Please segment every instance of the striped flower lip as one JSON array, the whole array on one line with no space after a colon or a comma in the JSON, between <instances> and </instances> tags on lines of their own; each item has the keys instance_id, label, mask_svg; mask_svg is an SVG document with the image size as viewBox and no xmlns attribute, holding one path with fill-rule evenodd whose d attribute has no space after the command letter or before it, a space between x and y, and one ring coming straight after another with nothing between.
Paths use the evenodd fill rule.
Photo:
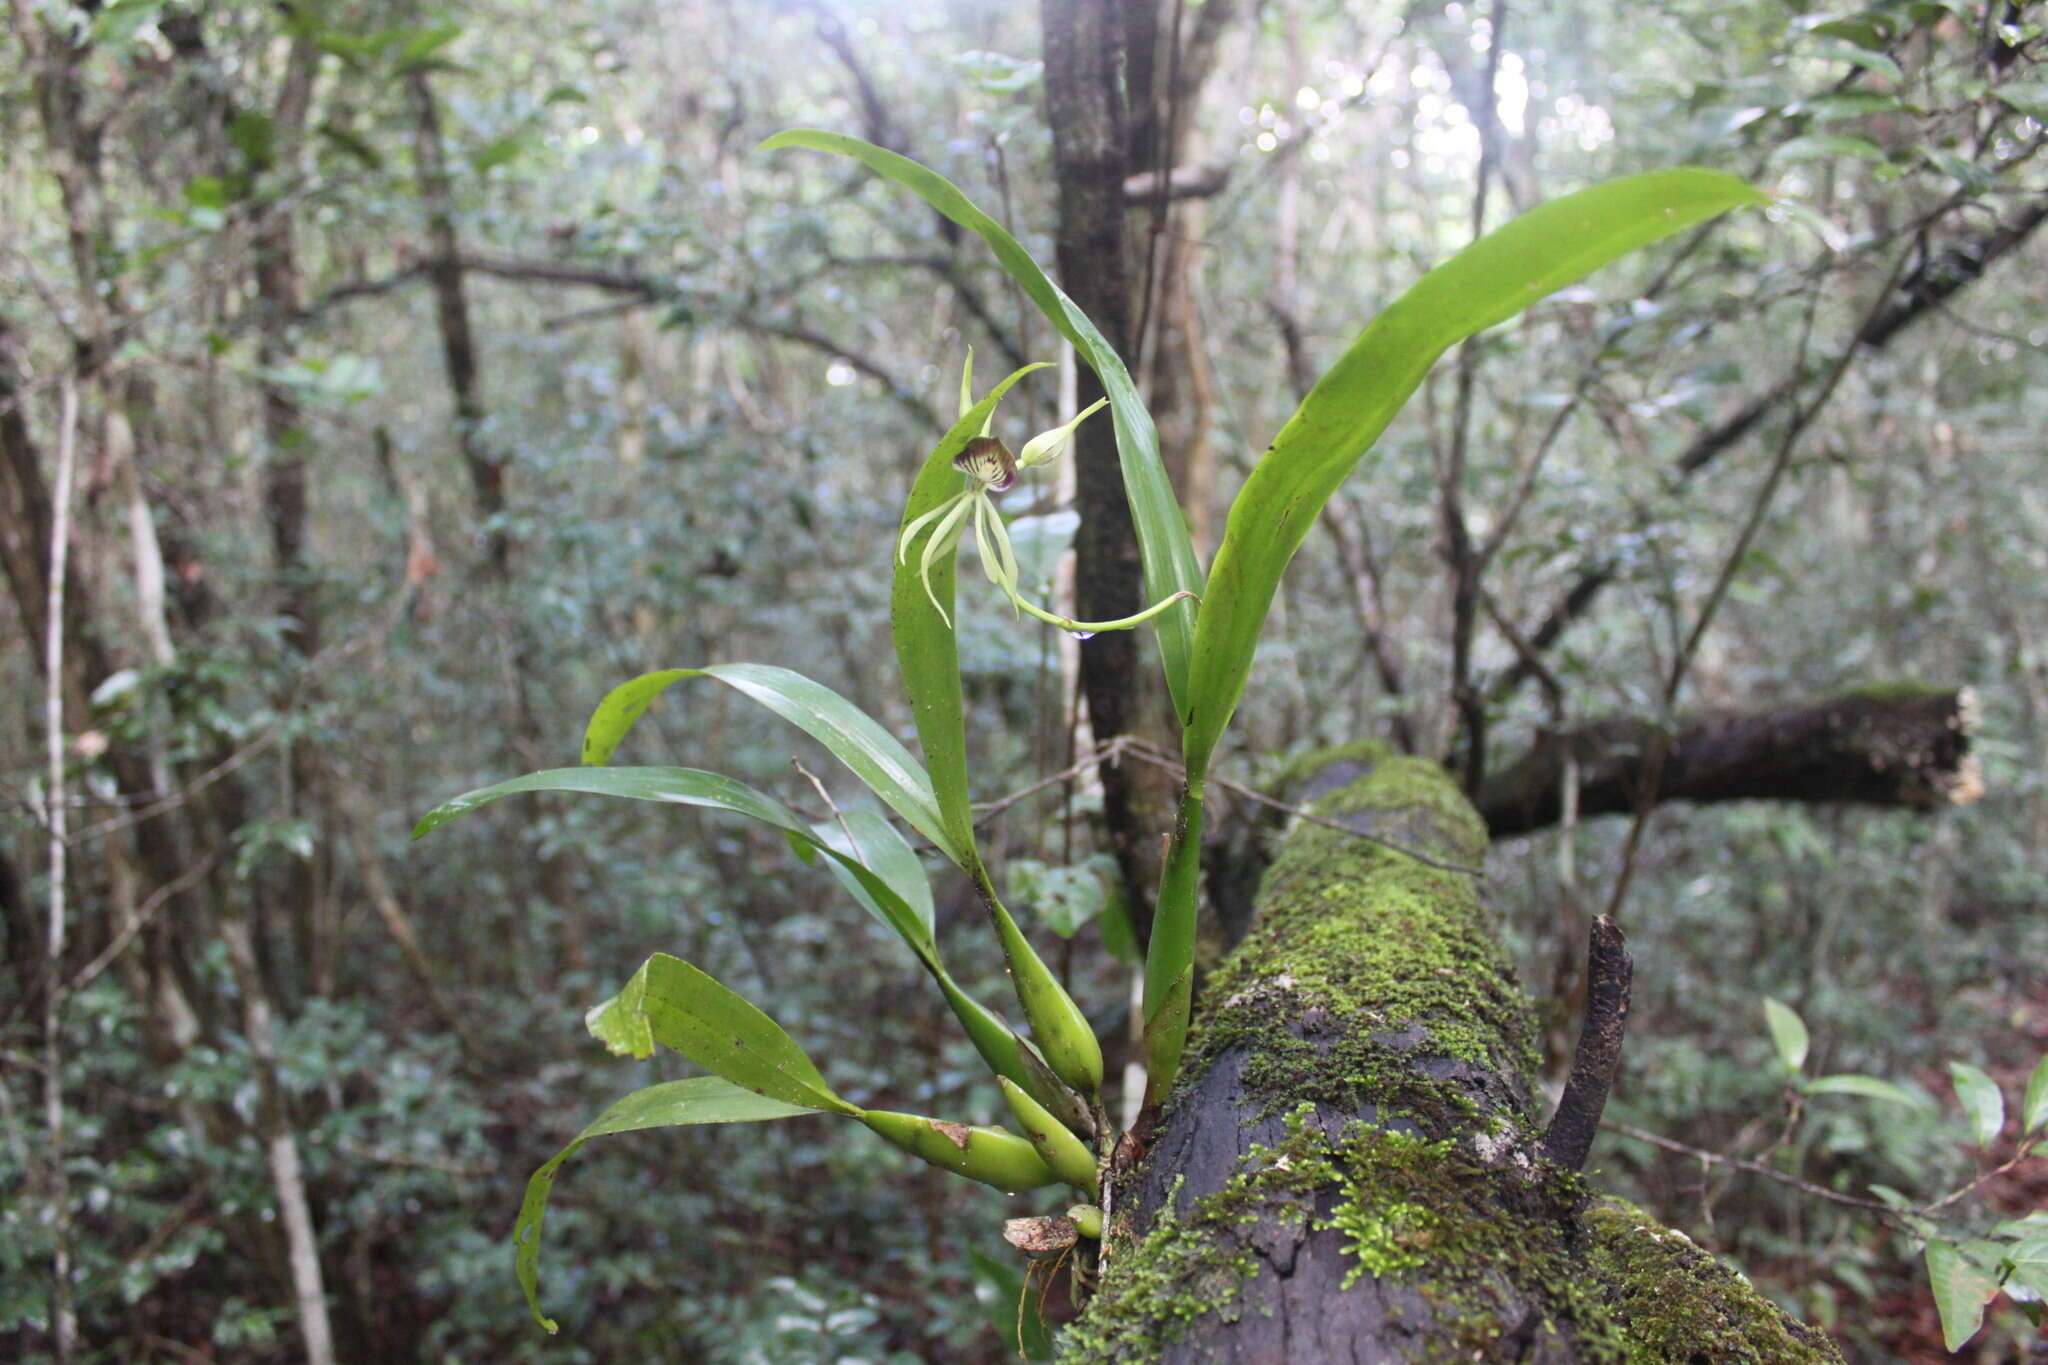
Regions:
<instances>
[{"instance_id":1,"label":"striped flower lip","mask_svg":"<svg viewBox=\"0 0 2048 1365\"><path fill-rule=\"evenodd\" d=\"M1016 483L1020 467L1016 458L1002 441L985 434L969 441L966 447L953 461L955 468L967 474L991 492L1006 492Z\"/></svg>"},{"instance_id":2,"label":"striped flower lip","mask_svg":"<svg viewBox=\"0 0 2048 1365\"><path fill-rule=\"evenodd\" d=\"M953 623L931 587L930 569L957 546L971 517L978 553L986 576L1008 599L1015 610L1078 635L1132 628L1193 593L1179 591L1135 615L1114 621L1082 622L1047 611L1024 599L1019 588L1019 569L1005 523L991 495L1012 489L1021 471L1051 462L1064 450L1080 423L1107 404L1100 398L1069 421L1034 437L1015 456L1001 440L991 435L993 414L978 436L970 440L952 464L967 477L968 486L902 527L897 548L898 565L907 565L913 545L921 534L926 535L919 557L919 574L928 599L950 628ZM972 409L972 353L970 348L963 371L960 398L962 415Z\"/></svg>"}]
</instances>

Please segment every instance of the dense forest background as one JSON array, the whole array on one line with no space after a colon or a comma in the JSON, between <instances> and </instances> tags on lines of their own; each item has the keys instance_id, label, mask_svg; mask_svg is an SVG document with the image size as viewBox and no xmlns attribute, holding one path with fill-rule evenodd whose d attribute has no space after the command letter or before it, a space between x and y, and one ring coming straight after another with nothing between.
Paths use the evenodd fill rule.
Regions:
<instances>
[{"instance_id":1,"label":"dense forest background","mask_svg":"<svg viewBox=\"0 0 2048 1365\"><path fill-rule=\"evenodd\" d=\"M885 935L775 840L709 816L555 800L501 804L415 848L412 820L464 788L575 758L583 719L609 686L645 669L754 658L805 670L909 734L888 661L888 565L907 481L952 413L967 346L992 376L1061 348L973 240L842 162L755 146L794 124L854 132L940 168L1050 265L1058 202L1033 6L828 0L582 6L13 0L0 105L0 989L0 1356L48 1360L67 1296L80 1360L300 1360L321 1330L340 1360L998 1361L1017 1308L1005 1202L822 1121L616 1138L572 1167L547 1228L552 1339L525 1316L506 1238L526 1175L613 1097L677 1069L605 1058L579 1022L651 950L680 953L774 1010L848 1096L987 1120L1001 1106L970 1051ZM1637 975L1627 1066L1592 1166L1865 1361L1946 1359L1913 1231L1861 1202L1933 1200L2015 1155L2019 1122L1987 1140L1957 1109L1949 1062L1976 1064L2015 1097L2048 1042L2048 531L2044 127L2042 6L1993 0L1810 7L1799 0L1400 4L1376 0L1177 0L1123 10L1148 74L1129 192L1141 335L1128 360L1153 402L1199 546L1301 391L1385 301L1488 224L1602 177L1683 162L1732 170L1780 196L1596 275L1446 360L1331 508L1291 574L1220 777L1256 790L1304 748L1375 734L1449 762L1478 792L1553 735L1610 719L1673 735L1700 714L1762 716L1856 689L1888 702L1969 687L1973 766L1941 791L1744 793L1874 796L1565 809L1496 840L1485 882L1564 1060L1586 920L1624 889ZM1076 707L1075 645L970 588L962 644L987 845L1104 1034L1122 1033L1130 849L1112 848ZM806 742L724 692L679 690L633 741L642 758L730 770L816 811ZM1915 1101L1789 1094L1761 1006L1771 996L1804 1015L1819 1071L1882 1077ZM1043 479L1012 496L1026 571L1051 597L1071 578L1069 494ZM2048 1167L2017 1162L1942 1210L1941 1229L1962 1237L2048 1201ZM954 887L939 912L956 972L993 993L1001 965ZM1012 445L1070 410L1071 359L1007 400ZM2005 1299L1966 1359L2042 1360L2041 1338ZM49 631L54 526L68 525L59 630ZM49 802L52 693L65 797ZM60 814L65 877L51 886L50 833Z\"/></svg>"}]
</instances>

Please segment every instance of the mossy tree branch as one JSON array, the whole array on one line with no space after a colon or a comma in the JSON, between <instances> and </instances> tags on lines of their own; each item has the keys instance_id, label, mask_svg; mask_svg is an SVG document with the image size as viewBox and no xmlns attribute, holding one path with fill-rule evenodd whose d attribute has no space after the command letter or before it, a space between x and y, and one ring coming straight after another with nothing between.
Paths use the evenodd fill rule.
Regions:
<instances>
[{"instance_id":1,"label":"mossy tree branch","mask_svg":"<svg viewBox=\"0 0 2048 1365\"><path fill-rule=\"evenodd\" d=\"M1973 801L1982 793L1982 779L1971 752L1976 705L1970 690L1887 684L1850 691L1817 703L1746 713L1726 713L1693 718L1675 727L1657 779L1655 800L1706 802L1751 799L1860 803L1926 810ZM1580 816L1632 812L1638 804L1657 725L1643 719L1614 719L1540 737L1528 753L1486 779L1477 801L1480 811L1494 837L1522 834L1559 819L1567 754L1577 759Z\"/></svg>"},{"instance_id":2,"label":"mossy tree branch","mask_svg":"<svg viewBox=\"0 0 2048 1365\"><path fill-rule=\"evenodd\" d=\"M1259 892L1255 926L1209 983L1181 1081L1145 1164L1131 1177L1101 1292L1061 1341L1066 1361L1277 1361L1770 1362L1781 1365L1841 1359L1823 1335L1793 1322L1702 1250L1633 1209L1596 1200L1580 1176L1544 1158L1531 1092L1536 1027L1472 877L1439 869L1326 825L1304 823L1287 837ZM1305 786L1319 814L1453 863L1482 857L1487 830L1444 769L1373 745L1322 755Z\"/></svg>"}]
</instances>

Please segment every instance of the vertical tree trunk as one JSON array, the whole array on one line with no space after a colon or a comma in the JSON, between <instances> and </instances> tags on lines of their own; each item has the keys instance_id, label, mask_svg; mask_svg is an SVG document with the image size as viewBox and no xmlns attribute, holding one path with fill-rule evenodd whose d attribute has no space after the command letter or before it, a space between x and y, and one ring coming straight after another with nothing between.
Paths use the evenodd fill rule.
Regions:
<instances>
[{"instance_id":1,"label":"vertical tree trunk","mask_svg":"<svg viewBox=\"0 0 2048 1365\"><path fill-rule=\"evenodd\" d=\"M478 368L452 207L452 196L436 102L424 71L407 76L407 91L414 118L414 145L417 180L426 215L430 253L427 272L434 292L444 360L456 417L456 441L469 477L478 518L487 528L487 559L492 573L501 579L507 571L511 537L502 522L505 505L505 462L486 448L480 431L485 417L479 389Z\"/></svg>"},{"instance_id":2,"label":"vertical tree trunk","mask_svg":"<svg viewBox=\"0 0 2048 1365\"><path fill-rule=\"evenodd\" d=\"M1056 255L1061 284L1130 365L1132 283L1123 186L1128 169L1126 112L1120 79L1124 38L1119 16L1107 0L1042 0L1047 116L1053 133L1054 169L1059 189ZM1143 605L1142 566L1109 422L1083 423L1075 438L1077 529L1076 611L1085 620L1130 615ZM1135 631L1105 632L1082 645L1082 683L1095 740L1101 744L1128 733L1170 749L1174 732L1170 700ZM1174 780L1152 765L1111 763L1102 767L1106 821L1140 933L1146 933L1163 856L1160 839L1172 829L1179 794ZM1104 395L1096 375L1082 368L1077 399L1084 406Z\"/></svg>"}]
</instances>

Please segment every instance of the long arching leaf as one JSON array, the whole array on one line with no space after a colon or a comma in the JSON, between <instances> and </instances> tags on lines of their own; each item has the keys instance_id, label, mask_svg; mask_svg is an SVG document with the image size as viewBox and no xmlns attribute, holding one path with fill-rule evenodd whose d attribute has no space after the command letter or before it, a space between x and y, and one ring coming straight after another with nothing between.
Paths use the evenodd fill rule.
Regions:
<instances>
[{"instance_id":1,"label":"long arching leaf","mask_svg":"<svg viewBox=\"0 0 2048 1365\"><path fill-rule=\"evenodd\" d=\"M1201 774L1241 697L1261 629L1282 574L1330 498L1448 346L1500 322L1620 256L1737 206L1765 201L1767 197L1725 173L1682 167L1614 180L1543 204L1474 243L1431 271L1381 313L1311 391L1253 471L1232 506L1198 621L1184 752L1190 773Z\"/></svg>"},{"instance_id":2,"label":"long arching leaf","mask_svg":"<svg viewBox=\"0 0 2048 1365\"><path fill-rule=\"evenodd\" d=\"M552 1334L559 1326L542 1312L538 1301L537 1280L542 1226L556 1173L581 1147L594 1138L619 1133L665 1127L780 1119L812 1112L811 1107L788 1104L756 1094L715 1076L661 1083L631 1093L614 1103L530 1177L514 1229L516 1275L536 1321Z\"/></svg>"},{"instance_id":3,"label":"long arching leaf","mask_svg":"<svg viewBox=\"0 0 2048 1365\"><path fill-rule=\"evenodd\" d=\"M459 796L431 812L415 827L414 838L423 837L460 816L499 799L523 793L569 791L709 808L750 816L779 830L801 851L823 853L836 873L860 888L862 903L899 934L938 984L949 1005L991 1069L1025 1087L1051 1108L1062 1102L1049 1088L1043 1065L999 1016L960 989L940 962L933 933L928 882L921 897L910 881L923 875L902 861L916 858L890 829L901 852L888 852L881 834L869 826L856 852L835 828L826 833L808 824L777 800L723 775L685 768L573 768L541 771ZM851 815L848 821L858 833L866 823Z\"/></svg>"},{"instance_id":4,"label":"long arching leaf","mask_svg":"<svg viewBox=\"0 0 2048 1365\"><path fill-rule=\"evenodd\" d=\"M910 159L850 136L808 129L782 131L762 144L764 150L803 147L851 156L884 178L914 192L945 217L983 238L1001 265L1097 374L1111 403L1121 470L1142 555L1146 601L1156 602L1178 592L1202 593L1202 574L1183 515L1159 455L1157 431L1121 359L1077 305L1058 288L1017 241L946 178ZM1181 600L1153 620L1170 692L1184 721L1189 716L1189 691L1196 612L1194 601Z\"/></svg>"},{"instance_id":5,"label":"long arching leaf","mask_svg":"<svg viewBox=\"0 0 2048 1365\"><path fill-rule=\"evenodd\" d=\"M937 959L930 920L899 896L882 877L842 851L822 842L809 824L777 800L725 775L687 768L649 767L548 769L463 794L428 813L416 826L413 838L420 838L473 810L509 796L538 792L576 792L721 810L748 816L776 828L807 858L821 851L859 881L889 924L923 962Z\"/></svg>"},{"instance_id":6,"label":"long arching leaf","mask_svg":"<svg viewBox=\"0 0 2048 1365\"><path fill-rule=\"evenodd\" d=\"M764 664L738 663L649 673L616 687L599 703L586 729L582 760L586 765L604 765L640 717L667 688L688 678L711 678L737 690L817 739L913 828L956 861L961 860L941 822L930 776L910 753L881 724L833 690L791 670Z\"/></svg>"}]
</instances>

